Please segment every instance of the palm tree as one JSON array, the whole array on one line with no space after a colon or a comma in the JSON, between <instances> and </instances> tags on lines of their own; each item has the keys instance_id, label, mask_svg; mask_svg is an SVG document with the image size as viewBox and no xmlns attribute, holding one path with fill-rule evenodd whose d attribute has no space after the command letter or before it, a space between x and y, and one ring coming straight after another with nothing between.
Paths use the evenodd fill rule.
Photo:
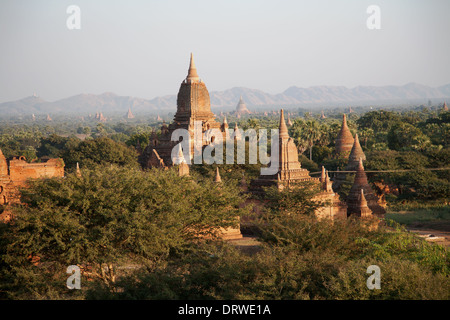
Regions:
<instances>
[{"instance_id":1,"label":"palm tree","mask_svg":"<svg viewBox=\"0 0 450 320\"><path fill-rule=\"evenodd\" d=\"M294 120L293 124L289 129L288 128L290 137L293 139L297 147L299 154L303 154L303 152L308 148L304 146L308 145L307 144L302 135L303 129L305 125L305 121L301 118L297 118L299 119Z\"/></svg>"},{"instance_id":2,"label":"palm tree","mask_svg":"<svg viewBox=\"0 0 450 320\"><path fill-rule=\"evenodd\" d=\"M306 121L303 129L301 133L302 140L306 141L308 145L309 149L310 160L312 160L312 148L317 140L319 140L322 134L319 123L315 120L310 120Z\"/></svg>"}]
</instances>

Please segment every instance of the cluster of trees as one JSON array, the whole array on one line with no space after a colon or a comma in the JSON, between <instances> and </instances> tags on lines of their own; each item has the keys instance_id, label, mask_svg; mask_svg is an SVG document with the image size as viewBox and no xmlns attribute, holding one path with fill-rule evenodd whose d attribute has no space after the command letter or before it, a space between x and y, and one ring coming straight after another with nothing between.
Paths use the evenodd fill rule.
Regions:
<instances>
[{"instance_id":1,"label":"cluster of trees","mask_svg":"<svg viewBox=\"0 0 450 320\"><path fill-rule=\"evenodd\" d=\"M367 159L364 164L366 170L413 170L408 172L396 172L369 174L369 179L379 193L388 192L387 200L392 203L414 200L425 201L436 200L446 204L450 195L450 170L444 170L434 171L434 169L444 169L449 167L450 143L450 111L431 111L424 109L419 111L408 110L401 112L380 110L372 111L359 115L351 113L348 117L348 125L353 135L358 134L363 149ZM309 155L310 163L302 161L306 168L312 171L319 171L320 166L325 166L329 171L344 170L348 160L334 157L334 141L341 127L341 119L308 119L300 118L295 120L289 130L300 151Z\"/></svg>"},{"instance_id":2,"label":"cluster of trees","mask_svg":"<svg viewBox=\"0 0 450 320\"><path fill-rule=\"evenodd\" d=\"M194 173L189 177L179 177L174 170L153 170L144 172L127 166L99 166L94 169L82 169L82 177L70 173L63 179L44 180L33 182L29 189L23 190L23 205L14 208L15 218L14 223L0 225L0 297L6 299L449 299L450 285L448 278L450 274L449 253L443 247L431 244L397 227L389 230L382 226L374 231L360 220L339 221L335 222L317 221L312 213L321 204L311 201L314 190L308 187L287 191L268 190L267 210L255 217L232 179L223 179L222 184L216 184L209 178ZM217 237L218 228L236 225L236 216L247 219L261 244L249 254ZM66 268L71 265L77 265L82 269L81 290L68 290ZM366 268L375 264L381 268L381 290L368 290Z\"/></svg>"},{"instance_id":3,"label":"cluster of trees","mask_svg":"<svg viewBox=\"0 0 450 320\"><path fill-rule=\"evenodd\" d=\"M373 184L374 189L381 193L388 190L387 199L389 203L399 203L412 200L448 202L450 189L449 170L434 171L428 169L445 168L449 166L450 140L450 112L421 108L417 110L405 109L398 111L374 110L359 114L355 113L348 114L348 125L353 135L358 134L363 149L367 157L365 164L366 170L395 170L410 169L415 171L405 172L369 174L369 179ZM29 161L37 161L43 157L63 157L68 172L75 168L77 162L83 167L99 164L103 165L114 164L138 166L136 149L138 145L143 149L148 145L152 132L160 134L161 122L144 123L137 121L125 121L101 123L93 121L54 122L41 123L6 123L0 127L0 148L5 156L24 156ZM342 120L340 113L336 112L323 119L312 116L308 113L301 117L291 116L292 125L289 129L290 136L294 139L299 151L299 159L303 167L313 172L319 172L322 165L331 171L345 169L347 160L334 157L335 139L340 129ZM277 128L279 124L279 115L264 116L260 114L242 119L227 117L231 128L236 122L241 129L266 129ZM248 179L257 177L260 165L239 165L225 170L225 174L236 176L248 175ZM194 165L193 170L204 172L210 169ZM80 141L80 134L84 135Z\"/></svg>"}]
</instances>

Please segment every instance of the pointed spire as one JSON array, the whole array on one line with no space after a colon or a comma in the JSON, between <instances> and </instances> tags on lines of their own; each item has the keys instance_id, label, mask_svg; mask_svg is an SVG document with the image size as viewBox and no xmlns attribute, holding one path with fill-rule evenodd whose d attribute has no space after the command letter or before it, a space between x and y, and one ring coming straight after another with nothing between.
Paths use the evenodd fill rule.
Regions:
<instances>
[{"instance_id":1,"label":"pointed spire","mask_svg":"<svg viewBox=\"0 0 450 320\"><path fill-rule=\"evenodd\" d=\"M373 211L368 207L368 203L365 197L363 188L361 188L361 190L358 201L357 206L357 215L361 217L362 218L370 217L372 215Z\"/></svg>"},{"instance_id":2,"label":"pointed spire","mask_svg":"<svg viewBox=\"0 0 450 320\"><path fill-rule=\"evenodd\" d=\"M287 124L288 126L292 126L292 124L289 114L288 115L288 119Z\"/></svg>"},{"instance_id":3,"label":"pointed spire","mask_svg":"<svg viewBox=\"0 0 450 320\"><path fill-rule=\"evenodd\" d=\"M189 176L189 166L187 165L182 149L181 144L182 143L178 144L178 154L177 158L174 158L172 162L173 162L174 165L178 165L178 175L181 176Z\"/></svg>"},{"instance_id":4,"label":"pointed spire","mask_svg":"<svg viewBox=\"0 0 450 320\"><path fill-rule=\"evenodd\" d=\"M352 148L351 153L350 151L349 161L359 161L360 158L362 158L362 160L366 160L366 157L364 153L360 144L358 134L355 134L354 142Z\"/></svg>"},{"instance_id":5,"label":"pointed spire","mask_svg":"<svg viewBox=\"0 0 450 320\"><path fill-rule=\"evenodd\" d=\"M76 164L76 173L77 177L81 177L81 172L78 161Z\"/></svg>"},{"instance_id":6,"label":"pointed spire","mask_svg":"<svg viewBox=\"0 0 450 320\"><path fill-rule=\"evenodd\" d=\"M240 130L237 125L237 121L235 124L234 132L234 136L235 140L240 140L242 137Z\"/></svg>"},{"instance_id":7,"label":"pointed spire","mask_svg":"<svg viewBox=\"0 0 450 320\"><path fill-rule=\"evenodd\" d=\"M224 116L223 122L221 126L221 130L224 132L226 132L228 138L228 131L229 127L226 116Z\"/></svg>"},{"instance_id":8,"label":"pointed spire","mask_svg":"<svg viewBox=\"0 0 450 320\"><path fill-rule=\"evenodd\" d=\"M361 188L360 201L359 199L360 205L361 206L367 206L367 201L364 195L364 190L365 189Z\"/></svg>"},{"instance_id":9,"label":"pointed spire","mask_svg":"<svg viewBox=\"0 0 450 320\"><path fill-rule=\"evenodd\" d=\"M220 176L219 169L220 168L216 167L216 174L214 182L219 183L222 181Z\"/></svg>"},{"instance_id":10,"label":"pointed spire","mask_svg":"<svg viewBox=\"0 0 450 320\"><path fill-rule=\"evenodd\" d=\"M179 144L179 149L178 156L180 160L179 164L180 163L186 163L186 162L181 146L181 144Z\"/></svg>"},{"instance_id":11,"label":"pointed spire","mask_svg":"<svg viewBox=\"0 0 450 320\"><path fill-rule=\"evenodd\" d=\"M182 163L186 163L181 145L181 143L179 143L178 146L178 150L177 155L173 157L172 162L174 165L178 165Z\"/></svg>"},{"instance_id":12,"label":"pointed spire","mask_svg":"<svg viewBox=\"0 0 450 320\"><path fill-rule=\"evenodd\" d=\"M193 54L191 53L190 59L190 63L187 79L186 77L187 82L190 82L199 81L200 79L197 73L197 71L193 57Z\"/></svg>"},{"instance_id":13,"label":"pointed spire","mask_svg":"<svg viewBox=\"0 0 450 320\"><path fill-rule=\"evenodd\" d=\"M354 184L360 185L364 186L369 184L368 183L367 176L364 170L363 161L361 157L359 160L358 167L356 171L356 175L355 177Z\"/></svg>"},{"instance_id":14,"label":"pointed spire","mask_svg":"<svg viewBox=\"0 0 450 320\"><path fill-rule=\"evenodd\" d=\"M280 138L283 137L289 137L288 134L288 130L285 121L284 115L284 111L282 108L280 114L280 119L279 132Z\"/></svg>"},{"instance_id":15,"label":"pointed spire","mask_svg":"<svg viewBox=\"0 0 450 320\"><path fill-rule=\"evenodd\" d=\"M354 139L348 127L347 122L346 114L343 114L343 119L342 126L340 130L336 139L336 153L339 154L344 154L348 156L352 148L354 141Z\"/></svg>"},{"instance_id":16,"label":"pointed spire","mask_svg":"<svg viewBox=\"0 0 450 320\"><path fill-rule=\"evenodd\" d=\"M342 127L347 127L348 129L346 114L343 114L343 120Z\"/></svg>"}]
</instances>

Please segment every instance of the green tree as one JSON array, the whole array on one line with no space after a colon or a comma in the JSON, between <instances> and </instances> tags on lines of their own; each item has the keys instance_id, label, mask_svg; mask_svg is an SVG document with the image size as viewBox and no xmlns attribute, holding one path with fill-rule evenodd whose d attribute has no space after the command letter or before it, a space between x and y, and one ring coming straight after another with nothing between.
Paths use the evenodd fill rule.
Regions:
<instances>
[{"instance_id":1,"label":"green tree","mask_svg":"<svg viewBox=\"0 0 450 320\"><path fill-rule=\"evenodd\" d=\"M67 168L75 168L77 161L81 167L89 167L97 164L104 166L115 164L123 166L127 166L138 167L137 154L134 148L126 146L124 143L116 142L108 137L102 137L83 141L75 145L69 146L62 151L61 155L65 162Z\"/></svg>"},{"instance_id":2,"label":"green tree","mask_svg":"<svg viewBox=\"0 0 450 320\"><path fill-rule=\"evenodd\" d=\"M309 149L309 158L312 162L312 149L315 143L319 140L321 136L321 132L319 123L315 120L310 120L306 121L305 125L301 133L303 140L307 142Z\"/></svg>"},{"instance_id":3,"label":"green tree","mask_svg":"<svg viewBox=\"0 0 450 320\"><path fill-rule=\"evenodd\" d=\"M429 137L422 133L420 129L411 125L407 123L400 123L393 126L390 130L387 136L388 144L390 149L397 150L418 150L423 151L430 145L430 141Z\"/></svg>"},{"instance_id":4,"label":"green tree","mask_svg":"<svg viewBox=\"0 0 450 320\"><path fill-rule=\"evenodd\" d=\"M89 287L100 282L114 292L119 267L139 266L140 270L151 272L165 265L167 259L194 245L205 237L216 238L220 229L236 225L241 209L242 200L235 188L223 183L219 185L204 180L201 184L191 177L179 177L174 170L162 171L157 169L146 172L131 168L110 166L92 169L83 169L81 178L71 173L63 179L53 179L34 181L22 194L23 204L14 209L14 222L1 229L0 242L5 250L1 260L6 266L0 274L2 287L13 298L73 297L73 293L64 288L67 265L78 265L82 268L84 277L92 278L92 282L83 277L83 285Z\"/></svg>"}]
</instances>

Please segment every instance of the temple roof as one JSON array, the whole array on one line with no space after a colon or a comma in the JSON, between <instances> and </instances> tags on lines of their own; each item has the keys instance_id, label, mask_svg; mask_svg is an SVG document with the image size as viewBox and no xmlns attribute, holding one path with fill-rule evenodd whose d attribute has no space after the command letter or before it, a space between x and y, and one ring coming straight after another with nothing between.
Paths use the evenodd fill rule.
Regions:
<instances>
[{"instance_id":1,"label":"temple roof","mask_svg":"<svg viewBox=\"0 0 450 320\"><path fill-rule=\"evenodd\" d=\"M344 113L343 118L343 120L341 129L336 139L336 151L337 153L350 152L352 148L354 141L354 139L348 127L347 122L346 116Z\"/></svg>"},{"instance_id":2,"label":"temple roof","mask_svg":"<svg viewBox=\"0 0 450 320\"><path fill-rule=\"evenodd\" d=\"M247 108L245 103L241 95L240 98L240 99L236 107L236 112L239 113L250 113L250 112Z\"/></svg>"},{"instance_id":3,"label":"temple roof","mask_svg":"<svg viewBox=\"0 0 450 320\"><path fill-rule=\"evenodd\" d=\"M355 134L355 137L352 149L350 153L349 159L349 163L351 162L355 162L355 163L359 162L359 159L366 160L366 157L362 149L359 141L358 134Z\"/></svg>"},{"instance_id":4,"label":"temple roof","mask_svg":"<svg viewBox=\"0 0 450 320\"><path fill-rule=\"evenodd\" d=\"M356 171L356 177L355 175L354 185L363 186L369 185L368 184L368 182L366 173L365 173L362 161L362 158L359 159L358 167Z\"/></svg>"}]
</instances>

